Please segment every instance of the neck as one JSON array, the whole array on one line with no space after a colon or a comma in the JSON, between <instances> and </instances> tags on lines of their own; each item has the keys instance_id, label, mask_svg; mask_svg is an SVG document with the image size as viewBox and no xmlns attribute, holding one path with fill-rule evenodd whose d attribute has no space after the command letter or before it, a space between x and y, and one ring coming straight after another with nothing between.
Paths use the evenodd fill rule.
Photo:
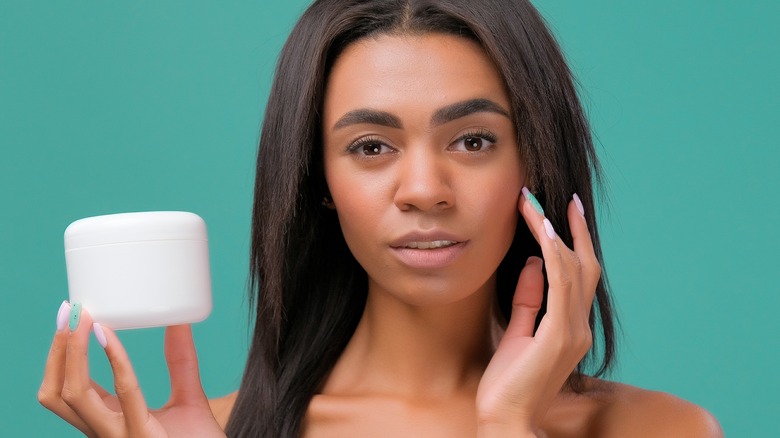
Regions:
<instances>
[{"instance_id":1,"label":"neck","mask_svg":"<svg viewBox=\"0 0 780 438\"><path fill-rule=\"evenodd\" d=\"M323 392L397 395L416 398L446 396L464 390L476 392L479 381L494 351L502 330L496 320L495 282L492 278L487 284L463 300L439 306L417 306L406 303L374 284L370 284L366 308L353 336L328 379Z\"/></svg>"}]
</instances>

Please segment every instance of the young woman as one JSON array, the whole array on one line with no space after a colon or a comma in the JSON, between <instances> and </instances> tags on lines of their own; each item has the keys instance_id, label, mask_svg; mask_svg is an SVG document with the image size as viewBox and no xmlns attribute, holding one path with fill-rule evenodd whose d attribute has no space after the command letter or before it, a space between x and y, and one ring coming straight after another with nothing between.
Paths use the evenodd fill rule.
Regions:
<instances>
[{"instance_id":1,"label":"young woman","mask_svg":"<svg viewBox=\"0 0 780 438\"><path fill-rule=\"evenodd\" d=\"M598 177L598 167L588 128L567 67L543 20L528 2L503 0L367 1L317 0L296 25L281 55L260 141L254 203L251 268L256 327L242 383L237 393L209 402L202 393L189 327L171 327L166 333L166 352L172 380L172 400L160 411L148 411L122 345L110 329L92 324L88 312L74 313L74 330L66 328L69 304L63 304L39 399L47 407L90 436L193 436L284 437L405 436L564 437L723 436L716 421L702 409L674 397L596 379L611 366L614 354L613 316L603 273L593 204L592 175ZM116 398L89 380L85 351L91 329L101 339L115 374Z\"/></svg>"}]
</instances>

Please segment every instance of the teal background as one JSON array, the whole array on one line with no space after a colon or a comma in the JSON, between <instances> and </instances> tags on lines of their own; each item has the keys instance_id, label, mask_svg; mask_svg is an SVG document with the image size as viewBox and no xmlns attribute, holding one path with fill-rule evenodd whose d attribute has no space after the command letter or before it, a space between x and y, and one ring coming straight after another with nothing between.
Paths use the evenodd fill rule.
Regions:
<instances>
[{"instance_id":1,"label":"teal background","mask_svg":"<svg viewBox=\"0 0 780 438\"><path fill-rule=\"evenodd\" d=\"M215 309L210 319L194 327L207 394L218 397L238 387L247 342L246 291L248 243L255 150L260 122L278 50L306 2L84 2L0 1L0 290L3 296L0 426L4 436L79 436L63 422L37 404L36 395L59 303L68 296L61 235L67 225L78 218L121 211L184 210L200 213L209 226ZM776 421L780 383L774 368L778 362L779 246L777 107L780 101L779 2L770 1L540 1L535 2L555 30L579 79L608 178L609 204L599 206L606 261L623 329L619 366L611 378L643 387L667 391L706 407L719 418L728 436L766 436L780 434ZM162 355L161 329L121 332L151 406L163 404L169 385ZM91 349L91 367L97 380L111 386L109 368L99 348Z\"/></svg>"}]
</instances>

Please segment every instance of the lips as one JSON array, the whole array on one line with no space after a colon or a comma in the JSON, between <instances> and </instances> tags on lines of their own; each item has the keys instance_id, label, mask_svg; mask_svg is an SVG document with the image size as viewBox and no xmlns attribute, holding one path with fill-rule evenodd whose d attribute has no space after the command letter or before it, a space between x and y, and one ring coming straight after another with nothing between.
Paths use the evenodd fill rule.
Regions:
<instances>
[{"instance_id":1,"label":"lips","mask_svg":"<svg viewBox=\"0 0 780 438\"><path fill-rule=\"evenodd\" d=\"M415 232L409 233L393 241L390 245L392 252L401 263L411 268L422 269L436 269L445 267L454 263L467 245L467 239L447 232L434 230L429 232Z\"/></svg>"}]
</instances>

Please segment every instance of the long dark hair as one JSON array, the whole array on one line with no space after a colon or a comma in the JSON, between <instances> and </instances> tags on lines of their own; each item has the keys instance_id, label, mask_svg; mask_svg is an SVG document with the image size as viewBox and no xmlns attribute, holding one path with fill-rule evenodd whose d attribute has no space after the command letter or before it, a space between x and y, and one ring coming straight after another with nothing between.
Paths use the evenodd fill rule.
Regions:
<instances>
[{"instance_id":1,"label":"long dark hair","mask_svg":"<svg viewBox=\"0 0 780 438\"><path fill-rule=\"evenodd\" d=\"M593 177L598 182L599 169L588 125L576 93L572 76L557 44L537 10L526 0L315 0L296 25L282 51L265 114L258 152L252 227L250 273L254 319L254 333L241 386L227 429L228 436L253 437L298 437L311 398L321 386L355 330L366 301L367 277L346 246L335 214L321 205L327 190L323 176L321 122L324 88L331 64L346 46L357 40L381 34L447 33L477 41L495 63L507 86L522 157L530 179L529 184L545 208L546 215L569 246L572 242L565 211L572 194L578 193L585 207L597 256L601 257L593 200ZM598 335L594 346L569 380L569 386L577 391L587 365L599 375L608 370L614 358L614 322L604 276L597 289L591 328ZM513 244L498 269L498 303L507 320L510 316L512 295L521 268L529 255L540 255L540 249L521 220Z\"/></svg>"}]
</instances>

